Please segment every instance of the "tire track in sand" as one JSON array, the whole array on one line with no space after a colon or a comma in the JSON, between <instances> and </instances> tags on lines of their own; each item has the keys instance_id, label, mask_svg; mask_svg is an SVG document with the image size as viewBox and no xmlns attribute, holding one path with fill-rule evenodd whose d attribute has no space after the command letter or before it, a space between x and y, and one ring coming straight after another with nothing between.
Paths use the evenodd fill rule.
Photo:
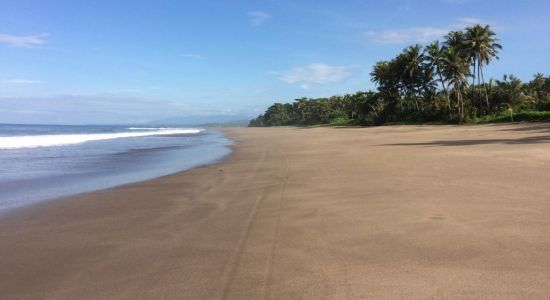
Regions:
<instances>
[{"instance_id":1,"label":"tire track in sand","mask_svg":"<svg viewBox=\"0 0 550 300\"><path fill-rule=\"evenodd\" d=\"M265 299L269 294L272 280L273 272L273 267L277 246L280 236L280 228L282 213L283 204L285 199L285 193L287 184L289 177L290 163L287 156L285 154L285 169L281 184L279 202L277 214L277 218L274 231L272 244L270 250L268 261L264 274L265 274L262 288L261 299Z\"/></svg>"},{"instance_id":2,"label":"tire track in sand","mask_svg":"<svg viewBox=\"0 0 550 300\"><path fill-rule=\"evenodd\" d=\"M220 287L218 294L215 298L220 299L225 299L228 297L229 291L235 277L236 272L241 261L250 233L252 225L257 214L258 208L267 196L268 195L265 188L253 204L249 212L240 238L236 248L232 251L233 255L228 260L223 270ZM254 166L254 171L243 181L247 183L256 177L262 165L265 163L267 154L267 146L262 142L262 153L259 159ZM235 198L241 198L241 193L240 192ZM241 190L246 184L241 184Z\"/></svg>"}]
</instances>

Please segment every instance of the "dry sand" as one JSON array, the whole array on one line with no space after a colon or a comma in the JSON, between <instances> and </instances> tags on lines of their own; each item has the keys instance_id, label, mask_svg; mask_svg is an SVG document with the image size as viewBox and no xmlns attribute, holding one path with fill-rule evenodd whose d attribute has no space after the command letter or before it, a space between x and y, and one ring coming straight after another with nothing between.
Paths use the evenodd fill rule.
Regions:
<instances>
[{"instance_id":1,"label":"dry sand","mask_svg":"<svg viewBox=\"0 0 550 300\"><path fill-rule=\"evenodd\" d=\"M232 155L222 163L149 181L32 206L0 218L0 299L356 299L361 298L550 299L550 124L525 125L449 126L395 126L371 128L267 128L227 130L228 135L238 142Z\"/></svg>"}]
</instances>

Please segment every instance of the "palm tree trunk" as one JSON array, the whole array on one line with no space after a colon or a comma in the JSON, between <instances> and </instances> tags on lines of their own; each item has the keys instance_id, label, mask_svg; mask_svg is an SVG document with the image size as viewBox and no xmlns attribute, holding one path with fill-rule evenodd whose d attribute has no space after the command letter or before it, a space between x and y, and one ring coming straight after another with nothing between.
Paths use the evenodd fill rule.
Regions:
<instances>
[{"instance_id":1,"label":"palm tree trunk","mask_svg":"<svg viewBox=\"0 0 550 300\"><path fill-rule=\"evenodd\" d=\"M487 107L490 111L491 110L488 96L488 92L487 88L485 84L483 72L482 68L480 68L481 78L484 88L486 100Z\"/></svg>"},{"instance_id":2,"label":"palm tree trunk","mask_svg":"<svg viewBox=\"0 0 550 300\"><path fill-rule=\"evenodd\" d=\"M449 112L449 118L452 119L452 111L450 97L444 82L443 77L440 71L438 71L439 78L443 88L444 92L446 96Z\"/></svg>"},{"instance_id":3,"label":"palm tree trunk","mask_svg":"<svg viewBox=\"0 0 550 300\"><path fill-rule=\"evenodd\" d=\"M476 58L474 55L473 60L473 64L472 81L472 105L476 105L477 107L477 100L475 87L475 83L476 75L475 77L476 69Z\"/></svg>"},{"instance_id":4,"label":"palm tree trunk","mask_svg":"<svg viewBox=\"0 0 550 300\"><path fill-rule=\"evenodd\" d=\"M462 98L462 95L460 90L460 86L455 86L455 88L457 92L457 96L459 104L459 124L463 124L464 122L464 102Z\"/></svg>"},{"instance_id":5,"label":"palm tree trunk","mask_svg":"<svg viewBox=\"0 0 550 300\"><path fill-rule=\"evenodd\" d=\"M480 75L481 63L478 62L477 71L477 85L479 88L480 84ZM485 111L482 108L481 99L480 101L480 105L479 103L480 111L480 115Z\"/></svg>"},{"instance_id":6,"label":"palm tree trunk","mask_svg":"<svg viewBox=\"0 0 550 300\"><path fill-rule=\"evenodd\" d=\"M464 99L462 98L462 94L459 90L459 95L461 106L461 123L464 123Z\"/></svg>"},{"instance_id":7,"label":"palm tree trunk","mask_svg":"<svg viewBox=\"0 0 550 300\"><path fill-rule=\"evenodd\" d=\"M415 105L415 109L417 112L420 111L420 107L414 86L412 86L412 96L414 100Z\"/></svg>"},{"instance_id":8,"label":"palm tree trunk","mask_svg":"<svg viewBox=\"0 0 550 300\"><path fill-rule=\"evenodd\" d=\"M413 97L415 105L415 109L417 112L420 111L420 107L417 96L416 95L416 91L415 93L413 89Z\"/></svg>"}]
</instances>

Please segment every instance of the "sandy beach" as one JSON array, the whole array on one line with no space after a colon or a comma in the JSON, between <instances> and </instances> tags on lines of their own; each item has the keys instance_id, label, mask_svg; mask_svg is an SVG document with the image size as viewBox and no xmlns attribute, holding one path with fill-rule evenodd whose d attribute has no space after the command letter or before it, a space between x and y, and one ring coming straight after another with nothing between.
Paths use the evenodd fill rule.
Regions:
<instances>
[{"instance_id":1,"label":"sandy beach","mask_svg":"<svg viewBox=\"0 0 550 300\"><path fill-rule=\"evenodd\" d=\"M366 128L258 128L224 129L228 137L236 141L233 153L223 162L152 180L35 205L0 216L0 299L416 299L549 299L550 292L550 124L519 124L515 125L452 126L389 126Z\"/></svg>"}]
</instances>

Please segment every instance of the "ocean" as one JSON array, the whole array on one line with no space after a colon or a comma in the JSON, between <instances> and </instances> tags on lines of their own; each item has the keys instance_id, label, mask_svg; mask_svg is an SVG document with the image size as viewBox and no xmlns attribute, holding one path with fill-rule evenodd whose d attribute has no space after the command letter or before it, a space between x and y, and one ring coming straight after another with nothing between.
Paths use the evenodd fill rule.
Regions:
<instances>
[{"instance_id":1,"label":"ocean","mask_svg":"<svg viewBox=\"0 0 550 300\"><path fill-rule=\"evenodd\" d=\"M80 193L103 189L125 184L154 178L218 161L230 153L230 141L217 131L197 128L121 126L18 125L0 124L0 213L34 203Z\"/></svg>"}]
</instances>

